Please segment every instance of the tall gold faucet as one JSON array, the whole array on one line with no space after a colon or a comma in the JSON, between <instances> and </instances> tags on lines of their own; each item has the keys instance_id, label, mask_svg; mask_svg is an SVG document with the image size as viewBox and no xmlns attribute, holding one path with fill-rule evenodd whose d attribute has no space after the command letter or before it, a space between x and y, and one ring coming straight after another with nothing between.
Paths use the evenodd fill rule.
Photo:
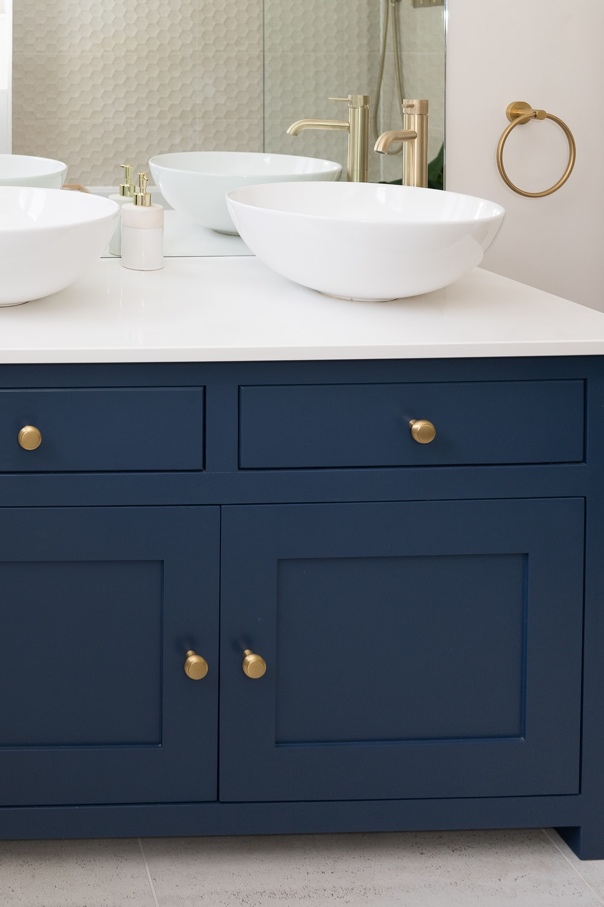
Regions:
<instances>
[{"instance_id":1,"label":"tall gold faucet","mask_svg":"<svg viewBox=\"0 0 604 907\"><path fill-rule=\"evenodd\" d=\"M403 100L402 108L403 112L403 129L388 131L380 135L375 144L374 148L376 152L385 154L393 143L403 142L402 159L403 172L402 177L402 184L406 186L428 187L428 100Z\"/></svg>"},{"instance_id":2,"label":"tall gold faucet","mask_svg":"<svg viewBox=\"0 0 604 907\"><path fill-rule=\"evenodd\" d=\"M369 110L370 96L354 94L344 98L332 98L328 99L348 102L348 121L325 119L302 119L295 122L288 128L287 133L291 135L297 135L305 129L320 129L348 131L347 181L366 182L369 178Z\"/></svg>"}]
</instances>

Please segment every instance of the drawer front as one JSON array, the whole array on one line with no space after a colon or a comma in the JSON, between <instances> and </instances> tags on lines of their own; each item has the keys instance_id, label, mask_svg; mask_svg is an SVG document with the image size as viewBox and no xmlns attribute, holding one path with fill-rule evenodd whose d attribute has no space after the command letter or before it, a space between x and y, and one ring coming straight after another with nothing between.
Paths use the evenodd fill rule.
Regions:
<instances>
[{"instance_id":1,"label":"drawer front","mask_svg":"<svg viewBox=\"0 0 604 907\"><path fill-rule=\"evenodd\" d=\"M202 470L204 465L204 387L199 387L154 388L116 388L25 390L0 391L0 472L122 471ZM21 429L26 426L36 427L41 435L41 443L34 449L23 449L19 440Z\"/></svg>"},{"instance_id":2,"label":"drawer front","mask_svg":"<svg viewBox=\"0 0 604 907\"><path fill-rule=\"evenodd\" d=\"M239 464L241 469L260 469L421 466L425 465L512 464L579 462L584 460L584 384L581 380L537 381L278 386L241 386ZM411 434L410 422L425 419L433 424L437 434L430 443L418 443Z\"/></svg>"}]
</instances>

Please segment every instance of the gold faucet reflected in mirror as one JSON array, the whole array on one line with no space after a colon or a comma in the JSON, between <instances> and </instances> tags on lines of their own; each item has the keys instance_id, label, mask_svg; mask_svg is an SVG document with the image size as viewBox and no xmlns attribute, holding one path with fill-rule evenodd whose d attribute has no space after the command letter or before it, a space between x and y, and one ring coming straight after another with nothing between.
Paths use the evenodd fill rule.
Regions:
<instances>
[{"instance_id":1,"label":"gold faucet reflected in mirror","mask_svg":"<svg viewBox=\"0 0 604 907\"><path fill-rule=\"evenodd\" d=\"M404 100L402 105L403 115L403 129L387 131L380 135L375 144L374 149L377 153L387 154L391 145L403 142L402 157L402 185L407 186L427 187L428 183L428 100Z\"/></svg>"},{"instance_id":2,"label":"gold faucet reflected in mirror","mask_svg":"<svg viewBox=\"0 0 604 907\"><path fill-rule=\"evenodd\" d=\"M306 129L320 129L348 131L348 141L347 176L348 181L365 182L369 180L369 125L370 119L369 112L370 96L353 94L345 98L329 98L329 100L345 101L348 105L348 120L322 119L309 118L296 121L287 129L287 134L296 135Z\"/></svg>"}]
</instances>

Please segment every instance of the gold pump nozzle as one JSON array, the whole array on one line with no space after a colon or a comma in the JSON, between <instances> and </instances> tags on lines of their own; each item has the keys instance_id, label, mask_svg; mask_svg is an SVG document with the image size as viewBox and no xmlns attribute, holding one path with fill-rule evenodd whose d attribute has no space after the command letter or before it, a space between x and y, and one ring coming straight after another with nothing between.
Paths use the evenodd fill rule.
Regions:
<instances>
[{"instance_id":1,"label":"gold pump nozzle","mask_svg":"<svg viewBox=\"0 0 604 907\"><path fill-rule=\"evenodd\" d=\"M119 194L121 197L132 198L135 192L135 187L132 181L132 175L133 167L129 164L122 164L121 166L124 170L124 182L119 184Z\"/></svg>"},{"instance_id":2,"label":"gold pump nozzle","mask_svg":"<svg viewBox=\"0 0 604 907\"><path fill-rule=\"evenodd\" d=\"M139 184L134 194L133 200L134 206L142 206L146 207L151 206L151 194L147 191L148 173L144 172L138 172L138 178Z\"/></svg>"}]
</instances>

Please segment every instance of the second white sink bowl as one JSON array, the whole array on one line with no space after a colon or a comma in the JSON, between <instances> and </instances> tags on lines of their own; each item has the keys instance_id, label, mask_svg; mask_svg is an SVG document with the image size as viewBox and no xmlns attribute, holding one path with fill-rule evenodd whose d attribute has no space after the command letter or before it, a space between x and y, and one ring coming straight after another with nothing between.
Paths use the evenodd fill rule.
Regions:
<instances>
[{"instance_id":1,"label":"second white sink bowl","mask_svg":"<svg viewBox=\"0 0 604 907\"><path fill-rule=\"evenodd\" d=\"M341 165L335 162L293 155L246 152L182 152L157 155L148 160L153 178L169 205L197 224L220 232L236 234L237 230L227 208L225 197L230 190L252 184L291 181L313 181L338 180L342 170Z\"/></svg>"},{"instance_id":2,"label":"second white sink bowl","mask_svg":"<svg viewBox=\"0 0 604 907\"><path fill-rule=\"evenodd\" d=\"M505 213L500 205L483 199L446 191L367 183L283 183L251 186L231 191L227 197L227 204L241 236L253 253L276 272L297 283L329 295L355 300L382 301L428 293L453 283L479 264L498 231Z\"/></svg>"},{"instance_id":3,"label":"second white sink bowl","mask_svg":"<svg viewBox=\"0 0 604 907\"><path fill-rule=\"evenodd\" d=\"M111 238L119 212L119 206L112 200L91 194L38 187L0 186L0 306L16 305L52 294L70 285L100 256Z\"/></svg>"},{"instance_id":4,"label":"second white sink bowl","mask_svg":"<svg viewBox=\"0 0 604 907\"><path fill-rule=\"evenodd\" d=\"M27 155L9 154L0 154L0 185L11 186L35 186L60 189L63 185L67 174L67 165L57 160Z\"/></svg>"}]
</instances>

